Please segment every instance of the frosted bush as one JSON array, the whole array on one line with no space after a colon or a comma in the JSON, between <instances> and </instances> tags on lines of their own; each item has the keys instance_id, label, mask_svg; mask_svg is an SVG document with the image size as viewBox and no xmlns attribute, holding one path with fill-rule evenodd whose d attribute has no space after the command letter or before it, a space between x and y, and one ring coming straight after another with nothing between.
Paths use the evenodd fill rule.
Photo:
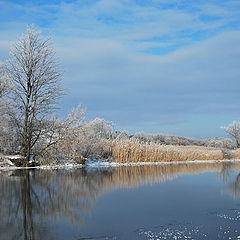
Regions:
<instances>
[{"instance_id":1,"label":"frosted bush","mask_svg":"<svg viewBox=\"0 0 240 240\"><path fill-rule=\"evenodd\" d=\"M3 116L0 116L0 153L8 154L12 154L19 153L20 147L19 142L20 136L18 132L16 127L13 122L12 122L7 118Z\"/></svg>"},{"instance_id":2,"label":"frosted bush","mask_svg":"<svg viewBox=\"0 0 240 240\"><path fill-rule=\"evenodd\" d=\"M95 119L85 124L84 128L86 129L89 135L92 135L96 137L105 138L111 138L111 137L113 133L113 124L111 121L107 121L103 119L99 118L95 118Z\"/></svg>"},{"instance_id":3,"label":"frosted bush","mask_svg":"<svg viewBox=\"0 0 240 240\"><path fill-rule=\"evenodd\" d=\"M228 138L216 138L218 137L211 139L203 140L205 146L210 147L224 148L229 149L235 149L237 147L236 142L235 142L232 140Z\"/></svg>"},{"instance_id":4,"label":"frosted bush","mask_svg":"<svg viewBox=\"0 0 240 240\"><path fill-rule=\"evenodd\" d=\"M240 122L234 121L232 123L227 126L223 126L221 127L226 133L229 137L233 138L236 142L237 147L240 147Z\"/></svg>"},{"instance_id":5,"label":"frosted bush","mask_svg":"<svg viewBox=\"0 0 240 240\"><path fill-rule=\"evenodd\" d=\"M115 138L119 140L122 139L129 139L130 137L129 133L128 132L124 130L125 131L119 132L117 133L115 137Z\"/></svg>"}]
</instances>

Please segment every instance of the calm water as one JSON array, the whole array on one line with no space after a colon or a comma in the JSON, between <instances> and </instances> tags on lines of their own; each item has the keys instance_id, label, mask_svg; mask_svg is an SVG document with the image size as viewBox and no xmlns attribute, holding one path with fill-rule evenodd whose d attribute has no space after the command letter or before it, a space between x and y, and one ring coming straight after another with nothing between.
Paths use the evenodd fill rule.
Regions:
<instances>
[{"instance_id":1,"label":"calm water","mask_svg":"<svg viewBox=\"0 0 240 240\"><path fill-rule=\"evenodd\" d=\"M189 164L157 166L125 167L102 169L50 170L21 171L9 172L0 172L0 240L21 239L43 240L54 239L71 239L75 240L88 239L124 239L128 240L135 239L231 239L240 239L240 164L227 163L221 164Z\"/></svg>"}]
</instances>

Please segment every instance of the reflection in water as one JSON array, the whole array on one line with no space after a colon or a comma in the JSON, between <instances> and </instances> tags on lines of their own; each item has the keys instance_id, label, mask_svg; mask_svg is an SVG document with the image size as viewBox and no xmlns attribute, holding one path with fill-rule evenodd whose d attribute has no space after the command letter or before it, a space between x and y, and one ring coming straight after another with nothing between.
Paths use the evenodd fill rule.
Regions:
<instances>
[{"instance_id":1,"label":"reflection in water","mask_svg":"<svg viewBox=\"0 0 240 240\"><path fill-rule=\"evenodd\" d=\"M227 189L228 191L234 199L240 196L240 173L238 173L238 174L234 180L234 181L228 184L228 188Z\"/></svg>"},{"instance_id":2,"label":"reflection in water","mask_svg":"<svg viewBox=\"0 0 240 240\"><path fill-rule=\"evenodd\" d=\"M222 168L220 174L220 178L223 183L227 183L229 181L229 177L230 178L235 165L234 166L233 162L225 162L223 163L222 164Z\"/></svg>"},{"instance_id":3,"label":"reflection in water","mask_svg":"<svg viewBox=\"0 0 240 240\"><path fill-rule=\"evenodd\" d=\"M118 188L134 188L146 184L152 184L174 179L184 174L193 174L202 173L208 171L219 172L221 180L227 184L231 175L229 170L234 168L240 170L240 164L232 163L215 163L205 164L189 164L169 165L147 166L108 168L100 170L92 170L80 169L65 171L67 170L45 170L25 171L21 170L10 173L6 172L1 173L0 178L0 239L22 239L26 240L49 239L60 239L57 232L53 227L56 222L67 221L71 226L83 227L85 217L90 215L95 202L103 193ZM228 185L228 189L233 196L240 196L240 176L238 175L233 183Z\"/></svg>"},{"instance_id":4,"label":"reflection in water","mask_svg":"<svg viewBox=\"0 0 240 240\"><path fill-rule=\"evenodd\" d=\"M226 163L222 163L222 168L220 172L220 178L223 183L227 185L226 190L226 192L232 196L234 200L240 196L240 173L239 164L238 164L231 162L224 162ZM234 170L235 170L237 174L234 174Z\"/></svg>"}]
</instances>

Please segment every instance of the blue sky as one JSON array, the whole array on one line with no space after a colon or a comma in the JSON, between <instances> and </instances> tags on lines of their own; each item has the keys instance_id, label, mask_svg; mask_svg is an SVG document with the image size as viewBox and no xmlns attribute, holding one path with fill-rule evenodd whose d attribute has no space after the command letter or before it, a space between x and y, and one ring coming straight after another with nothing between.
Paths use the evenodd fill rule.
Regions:
<instances>
[{"instance_id":1,"label":"blue sky","mask_svg":"<svg viewBox=\"0 0 240 240\"><path fill-rule=\"evenodd\" d=\"M222 0L121 0L74 0L32 1L28 0L4 1L0 0L0 61L5 61L8 57L9 47L26 30L26 25L33 24L42 31L43 36L52 36L53 44L65 72L63 83L69 90L69 95L65 96L61 104L62 108L61 114L65 113L80 103L87 108L86 119L100 117L114 122L118 130L125 129L132 133L139 131L180 135L199 138L205 138L225 135L220 126L228 124L234 120L239 120L240 102L240 1Z\"/></svg>"}]
</instances>

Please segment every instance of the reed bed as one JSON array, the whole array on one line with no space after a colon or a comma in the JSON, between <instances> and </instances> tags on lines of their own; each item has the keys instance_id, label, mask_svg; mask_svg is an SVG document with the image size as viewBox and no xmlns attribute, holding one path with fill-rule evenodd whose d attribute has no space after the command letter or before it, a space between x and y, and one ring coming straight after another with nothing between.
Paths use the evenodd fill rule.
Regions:
<instances>
[{"instance_id":1,"label":"reed bed","mask_svg":"<svg viewBox=\"0 0 240 240\"><path fill-rule=\"evenodd\" d=\"M221 150L216 148L211 147L193 146L186 146L166 145L162 145L155 143L149 142L151 143L145 143L135 139L129 139L125 140L114 140L109 143L109 150L115 162L123 163L134 162L168 162L183 161L206 160L223 160L223 154ZM239 155L240 157L240 150Z\"/></svg>"},{"instance_id":2,"label":"reed bed","mask_svg":"<svg viewBox=\"0 0 240 240\"><path fill-rule=\"evenodd\" d=\"M239 148L235 150L232 150L231 153L231 158L234 159L240 159L240 149Z\"/></svg>"}]
</instances>

